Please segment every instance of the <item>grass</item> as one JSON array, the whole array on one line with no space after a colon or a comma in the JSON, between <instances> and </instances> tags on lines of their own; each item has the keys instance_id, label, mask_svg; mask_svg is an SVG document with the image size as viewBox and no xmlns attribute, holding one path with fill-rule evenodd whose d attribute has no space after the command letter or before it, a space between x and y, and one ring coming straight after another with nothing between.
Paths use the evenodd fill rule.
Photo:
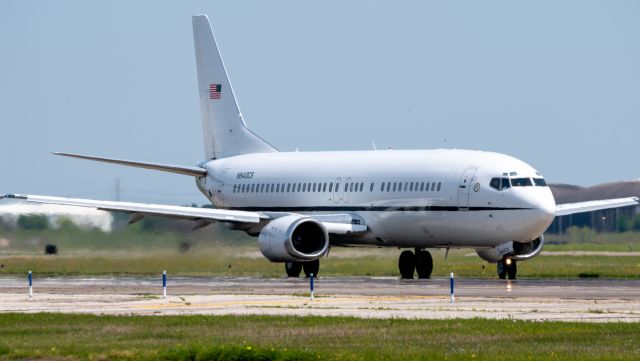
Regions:
<instances>
[{"instance_id":1,"label":"grass","mask_svg":"<svg viewBox=\"0 0 640 361\"><path fill-rule=\"evenodd\" d=\"M172 276L241 276L280 277L284 275L283 264L271 263L260 255L256 238L234 239L233 243L211 240L225 235L218 228L210 232L199 231L185 235L168 232L142 232L131 228L109 234L98 231L66 230L49 230L45 232L19 231L0 233L0 238L7 240L4 247L0 249L0 275L22 275L32 269L38 276L71 275L147 275L156 274L166 269ZM640 278L640 256L612 257L597 255L571 256L540 256L518 264L519 278ZM398 276L397 259L400 251L394 248L376 249L333 248L328 258L322 258L320 276ZM587 233L575 231L567 235L546 237L551 244L545 246L544 251L591 251L640 252L640 233L608 234ZM434 277L445 277L452 271L459 277L496 278L495 265L481 260L472 249L450 250L447 259L443 250L432 250L434 261ZM44 244L52 243L58 246L59 254L55 256L43 256Z\"/></svg>"},{"instance_id":2,"label":"grass","mask_svg":"<svg viewBox=\"0 0 640 361\"><path fill-rule=\"evenodd\" d=\"M374 320L338 317L211 316L109 316L42 314L0 314L0 359L54 358L59 359L185 360L223 352L232 352L236 359L251 359L400 360L472 360L476 359L511 360L546 359L559 360L640 359L640 327L636 324L615 323L611 324L548 322L541 323L503 320Z\"/></svg>"}]
</instances>

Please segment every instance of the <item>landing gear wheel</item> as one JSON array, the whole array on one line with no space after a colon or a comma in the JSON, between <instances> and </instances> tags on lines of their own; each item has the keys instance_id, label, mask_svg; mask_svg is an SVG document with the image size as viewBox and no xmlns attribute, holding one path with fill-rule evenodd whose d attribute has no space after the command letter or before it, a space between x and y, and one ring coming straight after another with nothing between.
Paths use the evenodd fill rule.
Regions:
<instances>
[{"instance_id":1,"label":"landing gear wheel","mask_svg":"<svg viewBox=\"0 0 640 361\"><path fill-rule=\"evenodd\" d=\"M416 267L416 257L412 251L406 250L401 253L398 264L399 269L402 279L413 279L414 272Z\"/></svg>"},{"instance_id":2,"label":"landing gear wheel","mask_svg":"<svg viewBox=\"0 0 640 361\"><path fill-rule=\"evenodd\" d=\"M505 279L507 274L507 267L504 261L505 260L502 260L497 262L497 272L500 280L501 279Z\"/></svg>"},{"instance_id":3,"label":"landing gear wheel","mask_svg":"<svg viewBox=\"0 0 640 361\"><path fill-rule=\"evenodd\" d=\"M315 260L313 261L301 263L306 277L308 278L313 274L315 278L316 277L317 277L319 270L319 260Z\"/></svg>"},{"instance_id":4,"label":"landing gear wheel","mask_svg":"<svg viewBox=\"0 0 640 361\"><path fill-rule=\"evenodd\" d=\"M517 265L515 260L511 260L511 265L509 265L507 269L508 279L512 280L517 278L516 277L517 269Z\"/></svg>"},{"instance_id":5,"label":"landing gear wheel","mask_svg":"<svg viewBox=\"0 0 640 361\"><path fill-rule=\"evenodd\" d=\"M506 279L508 275L508 279L512 280L516 278L517 270L517 265L515 260L509 259L505 259L497 262L497 269L498 275L500 279Z\"/></svg>"},{"instance_id":6,"label":"landing gear wheel","mask_svg":"<svg viewBox=\"0 0 640 361\"><path fill-rule=\"evenodd\" d=\"M417 250L415 254L415 266L417 274L419 279L429 279L433 269L433 262L432 257L429 251L423 250Z\"/></svg>"},{"instance_id":7,"label":"landing gear wheel","mask_svg":"<svg viewBox=\"0 0 640 361\"><path fill-rule=\"evenodd\" d=\"M293 277L298 278L302 270L302 263L298 262L286 262L285 265L285 269L288 277Z\"/></svg>"}]
</instances>

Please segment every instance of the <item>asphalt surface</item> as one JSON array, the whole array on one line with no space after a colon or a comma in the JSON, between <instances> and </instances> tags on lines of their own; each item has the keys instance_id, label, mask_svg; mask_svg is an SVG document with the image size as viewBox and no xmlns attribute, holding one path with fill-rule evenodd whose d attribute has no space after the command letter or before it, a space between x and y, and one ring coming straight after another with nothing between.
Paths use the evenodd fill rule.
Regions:
<instances>
[{"instance_id":1,"label":"asphalt surface","mask_svg":"<svg viewBox=\"0 0 640 361\"><path fill-rule=\"evenodd\" d=\"M73 312L103 314L242 314L348 316L383 318L395 317L404 318L502 318L545 321L549 320L603 322L621 321L628 322L640 322L640 280L499 280L455 279L455 301L451 303L449 279L411 280L371 277L342 277L320 278L315 280L315 299L310 299L308 278L295 279L230 278L168 277L168 299L162 299L162 277L147 277L89 278L85 277L41 278L34 274L33 297L28 297L27 278L0 277L0 312Z\"/></svg>"}]
</instances>

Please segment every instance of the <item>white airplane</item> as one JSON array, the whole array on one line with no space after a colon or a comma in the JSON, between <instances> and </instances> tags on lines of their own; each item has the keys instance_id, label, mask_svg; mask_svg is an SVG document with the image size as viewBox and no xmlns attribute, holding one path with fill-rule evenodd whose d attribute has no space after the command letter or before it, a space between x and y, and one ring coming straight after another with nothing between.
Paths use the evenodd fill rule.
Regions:
<instances>
[{"instance_id":1,"label":"white airplane","mask_svg":"<svg viewBox=\"0 0 640 361\"><path fill-rule=\"evenodd\" d=\"M131 224L146 216L163 216L194 221L194 230L217 221L257 237L261 253L272 262L284 262L287 276L298 277L303 269L306 275L318 274L320 258L328 254L331 246L367 246L409 248L400 254L398 266L402 278L429 278L434 267L428 248L472 248L486 261L496 263L499 277L516 278L516 261L527 260L539 254L544 244L543 234L556 216L639 204L636 197L557 205L542 175L526 163L507 155L489 152L451 149L312 152L280 152L248 129L240 112L206 14L192 18L206 159L195 166L181 166L63 153L54 154L180 174L194 177L198 188L216 208L210 209L162 205L11 194L0 197L22 199L31 202L87 207L110 211L129 212Z\"/></svg>"}]
</instances>

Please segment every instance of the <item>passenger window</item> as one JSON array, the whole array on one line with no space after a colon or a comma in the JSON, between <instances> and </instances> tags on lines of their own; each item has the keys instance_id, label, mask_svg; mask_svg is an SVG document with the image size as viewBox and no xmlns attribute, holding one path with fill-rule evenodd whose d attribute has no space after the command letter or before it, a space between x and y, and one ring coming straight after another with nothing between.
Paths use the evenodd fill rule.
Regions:
<instances>
[{"instance_id":1,"label":"passenger window","mask_svg":"<svg viewBox=\"0 0 640 361\"><path fill-rule=\"evenodd\" d=\"M425 191L427 191L428 192L430 187L430 183L428 182L426 182L426 186Z\"/></svg>"},{"instance_id":2,"label":"passenger window","mask_svg":"<svg viewBox=\"0 0 640 361\"><path fill-rule=\"evenodd\" d=\"M273 193L275 188L275 184L270 184L270 192Z\"/></svg>"},{"instance_id":3,"label":"passenger window","mask_svg":"<svg viewBox=\"0 0 640 361\"><path fill-rule=\"evenodd\" d=\"M255 193L255 184L251 184L251 191L249 192L254 193Z\"/></svg>"},{"instance_id":4,"label":"passenger window","mask_svg":"<svg viewBox=\"0 0 640 361\"><path fill-rule=\"evenodd\" d=\"M382 182L381 185L381 192L384 192L385 184L385 182Z\"/></svg>"},{"instance_id":5,"label":"passenger window","mask_svg":"<svg viewBox=\"0 0 640 361\"><path fill-rule=\"evenodd\" d=\"M394 182L393 185L393 192L395 192L397 188L397 182Z\"/></svg>"},{"instance_id":6,"label":"passenger window","mask_svg":"<svg viewBox=\"0 0 640 361\"><path fill-rule=\"evenodd\" d=\"M323 183L322 192L326 192L327 187L327 183Z\"/></svg>"},{"instance_id":7,"label":"passenger window","mask_svg":"<svg viewBox=\"0 0 640 361\"><path fill-rule=\"evenodd\" d=\"M371 183L370 186L370 192L372 192L374 188L374 183Z\"/></svg>"},{"instance_id":8,"label":"passenger window","mask_svg":"<svg viewBox=\"0 0 640 361\"><path fill-rule=\"evenodd\" d=\"M431 184L431 191L433 192L435 189L436 184L437 183L433 182Z\"/></svg>"},{"instance_id":9,"label":"passenger window","mask_svg":"<svg viewBox=\"0 0 640 361\"><path fill-rule=\"evenodd\" d=\"M339 183L335 183L335 192L339 192L340 188L340 184Z\"/></svg>"},{"instance_id":10,"label":"passenger window","mask_svg":"<svg viewBox=\"0 0 640 361\"><path fill-rule=\"evenodd\" d=\"M404 186L404 190L405 192L409 190L409 183L407 182L405 182Z\"/></svg>"},{"instance_id":11,"label":"passenger window","mask_svg":"<svg viewBox=\"0 0 640 361\"><path fill-rule=\"evenodd\" d=\"M316 183L313 183L312 186L313 193L314 192L316 191Z\"/></svg>"},{"instance_id":12,"label":"passenger window","mask_svg":"<svg viewBox=\"0 0 640 361\"><path fill-rule=\"evenodd\" d=\"M298 183L297 186L297 192L300 192L301 190L301 183Z\"/></svg>"},{"instance_id":13,"label":"passenger window","mask_svg":"<svg viewBox=\"0 0 640 361\"><path fill-rule=\"evenodd\" d=\"M389 192L390 191L391 183L390 181L389 183L387 183L386 191Z\"/></svg>"},{"instance_id":14,"label":"passenger window","mask_svg":"<svg viewBox=\"0 0 640 361\"><path fill-rule=\"evenodd\" d=\"M329 186L329 191L330 193L333 192L333 183L330 183Z\"/></svg>"},{"instance_id":15,"label":"passenger window","mask_svg":"<svg viewBox=\"0 0 640 361\"><path fill-rule=\"evenodd\" d=\"M423 191L424 189L424 182L421 182L420 185L420 191Z\"/></svg>"},{"instance_id":16,"label":"passenger window","mask_svg":"<svg viewBox=\"0 0 640 361\"><path fill-rule=\"evenodd\" d=\"M438 182L437 188L437 192L440 192L442 183L440 182Z\"/></svg>"}]
</instances>

